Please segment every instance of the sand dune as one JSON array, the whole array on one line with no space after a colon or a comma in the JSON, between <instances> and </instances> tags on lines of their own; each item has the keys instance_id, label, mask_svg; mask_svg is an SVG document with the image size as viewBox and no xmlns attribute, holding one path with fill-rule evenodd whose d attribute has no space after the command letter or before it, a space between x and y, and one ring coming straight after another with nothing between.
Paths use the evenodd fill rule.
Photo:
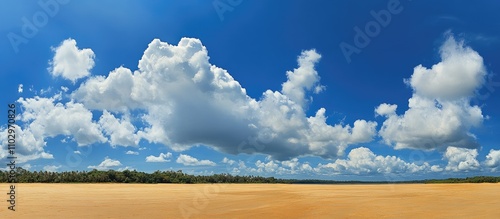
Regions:
<instances>
[{"instance_id":1,"label":"sand dune","mask_svg":"<svg viewBox=\"0 0 500 219\"><path fill-rule=\"evenodd\" d=\"M500 214L500 184L413 184L391 185L294 185L272 184L160 184L156 185L138 184L17 184L16 211L12 212L7 209L8 203L4 201L4 206L0 212L1 218L153 218L324 218L498 218ZM0 184L1 188L9 189L7 184Z\"/></svg>"}]
</instances>

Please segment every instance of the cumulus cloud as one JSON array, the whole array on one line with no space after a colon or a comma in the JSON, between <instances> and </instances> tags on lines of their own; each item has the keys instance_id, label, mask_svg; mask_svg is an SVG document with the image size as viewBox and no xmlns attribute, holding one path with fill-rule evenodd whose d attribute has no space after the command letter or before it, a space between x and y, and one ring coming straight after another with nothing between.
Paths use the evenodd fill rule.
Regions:
<instances>
[{"instance_id":1,"label":"cumulus cloud","mask_svg":"<svg viewBox=\"0 0 500 219\"><path fill-rule=\"evenodd\" d=\"M184 165L185 166L213 166L217 165L212 161L208 160L199 160L196 158L184 154L180 154L176 161L176 162Z\"/></svg>"},{"instance_id":2,"label":"cumulus cloud","mask_svg":"<svg viewBox=\"0 0 500 219\"><path fill-rule=\"evenodd\" d=\"M43 169L44 170L48 172L56 172L63 166L59 165L46 165L48 166L44 166Z\"/></svg>"},{"instance_id":3,"label":"cumulus cloud","mask_svg":"<svg viewBox=\"0 0 500 219\"><path fill-rule=\"evenodd\" d=\"M327 172L331 172L334 174L388 174L411 173L434 171L438 171L440 167L436 166L431 167L427 162L420 165L413 163L409 163L395 156L385 156L377 155L369 149L365 147L360 147L351 150L346 159L337 159L335 162L326 164L319 164L317 168L320 171Z\"/></svg>"},{"instance_id":4,"label":"cumulus cloud","mask_svg":"<svg viewBox=\"0 0 500 219\"><path fill-rule=\"evenodd\" d=\"M434 65L429 69L420 65L414 68L414 71L410 79L405 82L410 85L419 96L426 97L432 99L454 100L466 97L471 97L477 89L478 89L485 83L486 70L483 62L483 58L475 51L469 47L465 46L463 41L457 42L451 35L440 48L441 62Z\"/></svg>"},{"instance_id":5,"label":"cumulus cloud","mask_svg":"<svg viewBox=\"0 0 500 219\"><path fill-rule=\"evenodd\" d=\"M222 161L222 163L229 164L227 165L232 165L236 163L236 161L229 159L226 157L224 157Z\"/></svg>"},{"instance_id":6,"label":"cumulus cloud","mask_svg":"<svg viewBox=\"0 0 500 219\"><path fill-rule=\"evenodd\" d=\"M19 84L18 87L18 93L22 93L23 91L23 84Z\"/></svg>"},{"instance_id":7,"label":"cumulus cloud","mask_svg":"<svg viewBox=\"0 0 500 219\"><path fill-rule=\"evenodd\" d=\"M385 116L389 115L389 116L394 114L396 113L397 105L393 104L394 105L384 103L378 106L375 111L377 115Z\"/></svg>"},{"instance_id":8,"label":"cumulus cloud","mask_svg":"<svg viewBox=\"0 0 500 219\"><path fill-rule=\"evenodd\" d=\"M259 160L257 161L256 161L255 165L257 168L257 172L264 172L262 171L273 173L277 173L279 166L279 162L272 160L267 161L269 162L263 162Z\"/></svg>"},{"instance_id":9,"label":"cumulus cloud","mask_svg":"<svg viewBox=\"0 0 500 219\"><path fill-rule=\"evenodd\" d=\"M54 137L59 135L72 136L79 146L83 146L98 142L106 143L107 139L102 134L100 126L93 121L92 118L93 114L81 103L68 102L64 104L58 101L58 97L48 98L35 97L33 98L20 98L18 101L23 109L23 112L20 117L22 122L29 124L25 130L31 132L36 142L33 146L40 147L45 144L43 138L50 137Z\"/></svg>"},{"instance_id":10,"label":"cumulus cloud","mask_svg":"<svg viewBox=\"0 0 500 219\"><path fill-rule=\"evenodd\" d=\"M314 170L310 164L306 162L304 163L300 162L298 158L292 158L292 159L284 161L279 162L280 166L278 169L278 173L281 174L295 174L306 173L310 173Z\"/></svg>"},{"instance_id":11,"label":"cumulus cloud","mask_svg":"<svg viewBox=\"0 0 500 219\"><path fill-rule=\"evenodd\" d=\"M449 171L457 172L462 171L471 171L480 169L480 165L476 158L478 155L477 149L470 149L454 147L450 146L447 149L443 157L445 159L449 162L448 163L445 169Z\"/></svg>"},{"instance_id":12,"label":"cumulus cloud","mask_svg":"<svg viewBox=\"0 0 500 219\"><path fill-rule=\"evenodd\" d=\"M92 165L88 166L89 169L106 170L111 169L114 167L122 166L121 162L117 160L114 160L106 156L105 158L100 164L96 166Z\"/></svg>"},{"instance_id":13,"label":"cumulus cloud","mask_svg":"<svg viewBox=\"0 0 500 219\"><path fill-rule=\"evenodd\" d=\"M104 133L110 137L109 143L113 146L119 145L124 146L137 146L140 139L135 133L136 128L132 124L127 117L121 118L123 119L118 119L112 114L106 110L104 110L102 115L99 120L100 127L103 129Z\"/></svg>"},{"instance_id":14,"label":"cumulus cloud","mask_svg":"<svg viewBox=\"0 0 500 219\"><path fill-rule=\"evenodd\" d=\"M272 160L272 156L268 156L264 161L258 160L254 163L254 167L246 165L244 161L236 161L225 158L222 162L228 164L228 170L233 174L267 174L267 173L280 175L287 174L302 174L300 173L309 174L314 173L316 170L309 163L305 162L306 163L300 162L298 158L293 158L289 160L280 161Z\"/></svg>"},{"instance_id":15,"label":"cumulus cloud","mask_svg":"<svg viewBox=\"0 0 500 219\"><path fill-rule=\"evenodd\" d=\"M404 81L413 88L413 95L408 102L409 109L402 115L397 115L395 111L398 106L384 103L377 107L375 111L377 115L385 116L386 118L379 133L387 145L392 145L397 149L407 148L422 149L434 149L440 147L452 146L466 148L478 148L475 136L469 131L473 128L478 127L482 124L484 118L480 107L471 105L470 101L475 91L483 85L486 72L482 58L477 52L466 46L461 42L456 41L452 35L445 42L441 47L440 52L442 61L428 69L420 65L415 68L411 78Z\"/></svg>"},{"instance_id":16,"label":"cumulus cloud","mask_svg":"<svg viewBox=\"0 0 500 219\"><path fill-rule=\"evenodd\" d=\"M146 162L170 162L169 157L170 159L172 157L172 153L168 152L167 154L161 153L160 154L160 155L156 157L156 156L151 155L145 158Z\"/></svg>"},{"instance_id":17,"label":"cumulus cloud","mask_svg":"<svg viewBox=\"0 0 500 219\"><path fill-rule=\"evenodd\" d=\"M78 43L73 39L67 39L62 42L58 47L52 49L55 53L53 59L49 62L50 66L48 69L50 73L54 76L60 76L73 82L74 83L79 79L90 75L90 71L94 66L94 52L90 49L79 49L76 44Z\"/></svg>"},{"instance_id":18,"label":"cumulus cloud","mask_svg":"<svg viewBox=\"0 0 500 219\"><path fill-rule=\"evenodd\" d=\"M17 125L14 125L16 133L16 163L23 163L31 160L42 159L53 159L53 155L44 151L44 148L46 144L41 135L34 133L29 129L24 129ZM2 127L0 130L0 142L4 145L8 145L8 141L7 137L8 135L8 131L7 127ZM0 150L0 159L5 160L9 154L7 147L2 147Z\"/></svg>"},{"instance_id":19,"label":"cumulus cloud","mask_svg":"<svg viewBox=\"0 0 500 219\"><path fill-rule=\"evenodd\" d=\"M139 155L139 152L129 150L129 151L126 152L127 155Z\"/></svg>"},{"instance_id":20,"label":"cumulus cloud","mask_svg":"<svg viewBox=\"0 0 500 219\"><path fill-rule=\"evenodd\" d=\"M484 166L485 166L491 170L493 172L497 171L499 169L500 165L500 150L497 150L491 149L487 156L486 155L486 159L484 162Z\"/></svg>"},{"instance_id":21,"label":"cumulus cloud","mask_svg":"<svg viewBox=\"0 0 500 219\"><path fill-rule=\"evenodd\" d=\"M177 151L183 151L194 145L209 145L220 151L233 154L258 152L271 155L278 159L284 160L303 155L314 155L331 158L341 156L348 145L370 141L375 134L376 123L358 119L353 125L330 125L326 123L325 109L321 107L314 116L307 117L305 111L309 99L307 91L318 92L325 88L319 85L319 77L314 68L321 56L313 50L304 51L298 58L298 67L292 71L287 72L287 81L283 83L282 92L267 90L258 101L247 95L245 89L225 70L209 63L208 51L198 39L184 38L175 46L156 39L150 43L139 63L139 69L133 72L125 67L119 67L106 76L92 76L70 95L74 100L93 110L109 111L107 115L109 122L117 123L111 116L122 114L127 115L132 111L145 112L140 118L146 126L141 129L126 128L128 134L119 135L130 139L122 139L126 145L136 145L140 137L152 143L160 143L168 146ZM130 134L132 130L138 130L135 136ZM112 132L106 133L113 139ZM115 127L111 125L105 131ZM122 119L122 123L129 123Z\"/></svg>"},{"instance_id":22,"label":"cumulus cloud","mask_svg":"<svg viewBox=\"0 0 500 219\"><path fill-rule=\"evenodd\" d=\"M303 51L298 59L299 67L293 71L287 71L287 81L282 84L282 93L293 101L301 106L304 106L306 100L305 92L310 90L314 88L314 93L319 93L324 88L320 85L318 85L320 78L317 72L314 68L316 63L318 62L321 57L315 50L311 50L307 51Z\"/></svg>"}]
</instances>

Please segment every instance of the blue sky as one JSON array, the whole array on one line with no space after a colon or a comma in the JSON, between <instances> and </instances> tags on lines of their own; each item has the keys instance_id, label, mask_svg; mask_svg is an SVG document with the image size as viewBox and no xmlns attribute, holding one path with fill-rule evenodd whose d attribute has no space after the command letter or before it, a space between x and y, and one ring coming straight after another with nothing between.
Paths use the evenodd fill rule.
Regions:
<instances>
[{"instance_id":1,"label":"blue sky","mask_svg":"<svg viewBox=\"0 0 500 219\"><path fill-rule=\"evenodd\" d=\"M500 44L498 3L491 1L468 3L464 1L434 1L387 0L358 3L351 1L296 1L285 3L278 1L215 0L211 1L70 1L43 0L37 1L6 1L0 11L1 20L0 61L2 69L0 114L7 115L7 103L17 103L17 164L31 170L57 171L103 169L151 171L173 169L195 174L227 173L245 175L273 176L283 178L311 178L345 180L395 180L458 177L478 175L499 175L500 157L500 110L498 51ZM2 125L0 160L7 161L6 125Z\"/></svg>"}]
</instances>

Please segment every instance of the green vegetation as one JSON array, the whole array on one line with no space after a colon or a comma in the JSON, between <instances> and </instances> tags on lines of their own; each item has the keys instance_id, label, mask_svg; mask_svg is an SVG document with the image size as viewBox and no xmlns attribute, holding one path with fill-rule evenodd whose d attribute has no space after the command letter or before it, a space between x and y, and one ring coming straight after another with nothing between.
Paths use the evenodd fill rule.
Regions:
<instances>
[{"instance_id":1,"label":"green vegetation","mask_svg":"<svg viewBox=\"0 0 500 219\"><path fill-rule=\"evenodd\" d=\"M111 170L104 171L94 170L88 172L86 171L74 171L66 172L28 171L21 168L17 168L17 182L20 183L283 183L286 181L277 179L273 177L247 176L234 176L227 174L216 174L209 176L198 176L186 174L181 171L156 171L152 173L139 172L134 170L117 171ZM8 172L4 171L0 171L0 182L4 183L8 182Z\"/></svg>"},{"instance_id":2,"label":"green vegetation","mask_svg":"<svg viewBox=\"0 0 500 219\"><path fill-rule=\"evenodd\" d=\"M440 179L438 180L434 179L430 180L426 180L423 182L428 183L496 183L500 182L500 177L486 176L476 176L474 177L460 178L456 178Z\"/></svg>"},{"instance_id":3,"label":"green vegetation","mask_svg":"<svg viewBox=\"0 0 500 219\"><path fill-rule=\"evenodd\" d=\"M134 170L116 171L112 170L102 171L97 170L87 171L54 172L40 171L30 171L17 167L17 182L20 183L189 183L278 183L301 184L376 184L399 183L496 183L500 182L500 177L486 176L479 176L463 178L436 179L424 180L387 182L385 181L338 181L328 180L306 179L301 180L295 179L279 179L272 177L250 176L235 176L228 174L216 174L208 176L200 175L192 175L184 173L181 170L177 171L156 171L152 173L139 172ZM9 175L7 171L0 171L0 183L7 183Z\"/></svg>"}]
</instances>

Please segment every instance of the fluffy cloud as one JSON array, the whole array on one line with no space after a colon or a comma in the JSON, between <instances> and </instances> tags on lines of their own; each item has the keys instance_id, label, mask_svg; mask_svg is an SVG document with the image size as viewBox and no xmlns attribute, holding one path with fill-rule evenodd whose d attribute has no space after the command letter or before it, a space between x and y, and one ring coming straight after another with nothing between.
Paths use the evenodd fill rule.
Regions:
<instances>
[{"instance_id":1,"label":"fluffy cloud","mask_svg":"<svg viewBox=\"0 0 500 219\"><path fill-rule=\"evenodd\" d=\"M127 117L123 118L120 120L106 110L104 110L102 115L99 120L99 123L104 132L110 137L109 143L113 146L117 145L126 146L137 146L139 142L140 138L134 133L136 128L133 126Z\"/></svg>"},{"instance_id":2,"label":"fluffy cloud","mask_svg":"<svg viewBox=\"0 0 500 219\"><path fill-rule=\"evenodd\" d=\"M156 39L150 43L139 63L139 69L133 72L125 67L117 68L106 77L102 76L91 77L70 95L74 100L83 104L90 109L99 110L128 115L132 111L145 112L141 118L146 126L138 130L135 136L131 134L134 129L130 127L123 131L122 137L131 137L131 139L122 139L126 145L136 145L140 137L152 143L160 143L168 146L177 151L183 151L194 145L206 145L214 147L220 151L233 154L258 152L271 155L278 159L284 160L303 155L314 155L331 158L341 156L348 145L370 141L375 134L376 123L359 120L352 125L330 125L326 123L325 108L319 109L315 116L307 117L305 111L309 99L306 95L308 91L319 92L324 88L319 83L319 77L314 68L321 56L312 50L302 52L298 59L299 66L293 71L287 72L288 80L283 83L282 92L267 90L259 100L249 97L243 87L225 70L209 63L208 51L198 39L184 38L175 46ZM116 124L116 120L108 113L108 121ZM116 126L104 127L105 132ZM108 132L112 140L114 136Z\"/></svg>"},{"instance_id":3,"label":"fluffy cloud","mask_svg":"<svg viewBox=\"0 0 500 219\"><path fill-rule=\"evenodd\" d=\"M18 93L22 93L23 91L23 84L19 84L18 87Z\"/></svg>"},{"instance_id":4,"label":"fluffy cloud","mask_svg":"<svg viewBox=\"0 0 500 219\"><path fill-rule=\"evenodd\" d=\"M53 159L53 155L45 152L44 149L45 143L42 136L35 134L29 129L23 129L17 125L14 125L16 133L16 163L23 163L32 160L41 159ZM8 129L3 127L0 130L0 142L4 145L8 145L8 138L7 140L8 133ZM5 160L8 155L7 147L0 149L0 159Z\"/></svg>"},{"instance_id":5,"label":"fluffy cloud","mask_svg":"<svg viewBox=\"0 0 500 219\"><path fill-rule=\"evenodd\" d=\"M304 51L298 59L299 67L293 71L287 71L287 81L282 84L282 93L293 101L301 106L305 106L306 97L305 92L310 90L314 88L314 92L317 93L322 90L322 86L318 84L320 78L314 67L321 57L315 50L310 50L308 51Z\"/></svg>"},{"instance_id":6,"label":"fluffy cloud","mask_svg":"<svg viewBox=\"0 0 500 219\"><path fill-rule=\"evenodd\" d=\"M300 162L298 158L293 158L289 160L282 161L272 160L272 156L268 156L265 161L257 160L254 164L255 167L247 166L243 160L236 161L225 158L221 161L227 165L227 169L233 174L265 174L267 173L283 175L284 174L299 174L303 173L308 174L313 173L316 171L310 164L306 162L304 163Z\"/></svg>"},{"instance_id":7,"label":"fluffy cloud","mask_svg":"<svg viewBox=\"0 0 500 219\"><path fill-rule=\"evenodd\" d=\"M477 149L473 149L459 148L450 146L447 149L443 157L445 159L449 161L445 169L449 171L455 171L453 172L464 171L469 171L476 170L480 169L480 165L476 158L478 154Z\"/></svg>"},{"instance_id":8,"label":"fluffy cloud","mask_svg":"<svg viewBox=\"0 0 500 219\"><path fill-rule=\"evenodd\" d=\"M146 98L151 88L147 88L148 84L140 79L140 77L135 77L129 69L123 67L119 67L109 73L108 77L100 76L91 77L83 83L77 91L73 92L72 96L85 104L88 108L93 109L116 111L125 111L137 108L141 106L141 101L146 100L140 98ZM135 82L138 85L134 85Z\"/></svg>"},{"instance_id":9,"label":"fluffy cloud","mask_svg":"<svg viewBox=\"0 0 500 219\"><path fill-rule=\"evenodd\" d=\"M387 174L412 173L434 171L439 171L439 166L431 166L427 163L423 163L421 166L414 163L409 163L395 156L383 156L374 154L370 149L364 147L360 147L351 150L346 159L338 159L332 163L318 165L318 170L326 172L332 172L335 174Z\"/></svg>"},{"instance_id":10,"label":"fluffy cloud","mask_svg":"<svg viewBox=\"0 0 500 219\"><path fill-rule=\"evenodd\" d=\"M20 117L23 122L29 124L26 129L33 134L33 138L37 139L38 142L32 146L41 147L41 142L46 137L54 137L60 135L73 136L74 139L80 146L87 145L98 142L106 142L107 140L102 134L100 126L92 121L93 114L81 103L68 102L64 104L59 102L56 103L59 97L47 98L36 97L34 98L20 98L18 101L24 110Z\"/></svg>"},{"instance_id":11,"label":"fluffy cloud","mask_svg":"<svg viewBox=\"0 0 500 219\"><path fill-rule=\"evenodd\" d=\"M105 170L106 170L110 169L114 167L122 166L121 162L117 160L114 160L108 157L105 157L105 158L99 165L95 166L92 165L87 167L90 169Z\"/></svg>"},{"instance_id":12,"label":"fluffy cloud","mask_svg":"<svg viewBox=\"0 0 500 219\"><path fill-rule=\"evenodd\" d=\"M414 90L419 96L426 97L432 99L453 100L460 99L464 97L472 97L475 91L481 87L485 81L486 72L482 57L475 51L468 47L464 46L463 41L457 42L451 35L446 42L440 47L441 62L432 66L430 70L420 65L414 68L413 76L406 81Z\"/></svg>"},{"instance_id":13,"label":"fluffy cloud","mask_svg":"<svg viewBox=\"0 0 500 219\"><path fill-rule=\"evenodd\" d=\"M384 103L384 104L379 105L375 110L375 113L378 115L384 116L388 116L392 115L396 113L397 105L393 105Z\"/></svg>"},{"instance_id":14,"label":"fluffy cloud","mask_svg":"<svg viewBox=\"0 0 500 219\"><path fill-rule=\"evenodd\" d=\"M156 156L151 155L145 158L146 162L170 162L169 157L170 159L172 157L172 153L168 152L167 154L161 153L160 154L160 155L156 157Z\"/></svg>"},{"instance_id":15,"label":"fluffy cloud","mask_svg":"<svg viewBox=\"0 0 500 219\"><path fill-rule=\"evenodd\" d=\"M442 61L428 69L420 65L415 68L412 77L405 81L414 91L413 96L409 99L408 110L402 115L397 115L395 111L398 106L387 104L382 104L376 108L375 113L386 117L379 133L387 145L394 145L396 149L408 148L421 149L432 149L451 145L464 148L474 148L478 147L475 136L469 130L482 124L484 118L480 107L471 105L470 101L475 91L483 85L486 73L482 58L479 54L470 48L464 46L463 42L457 42L451 35L440 49Z\"/></svg>"},{"instance_id":16,"label":"fluffy cloud","mask_svg":"<svg viewBox=\"0 0 500 219\"><path fill-rule=\"evenodd\" d=\"M217 165L213 162L209 160L199 160L195 158L188 155L182 154L180 154L176 161L176 162L184 165L185 166L214 166Z\"/></svg>"},{"instance_id":17,"label":"fluffy cloud","mask_svg":"<svg viewBox=\"0 0 500 219\"><path fill-rule=\"evenodd\" d=\"M500 150L497 150L491 149L487 156L486 155L486 160L484 161L484 165L488 168L490 168L492 172L496 171L499 169L500 165Z\"/></svg>"},{"instance_id":18,"label":"fluffy cloud","mask_svg":"<svg viewBox=\"0 0 500 219\"><path fill-rule=\"evenodd\" d=\"M279 166L279 162L272 160L271 160L267 162L263 162L259 160L255 163L255 165L257 168L257 172L261 172L266 171L264 172L276 173L278 170Z\"/></svg>"},{"instance_id":19,"label":"fluffy cloud","mask_svg":"<svg viewBox=\"0 0 500 219\"><path fill-rule=\"evenodd\" d=\"M67 39L62 42L58 47L52 49L55 53L53 59L49 62L50 66L48 70L54 76L60 76L73 82L74 83L79 79L90 75L90 71L94 66L94 52L90 49L79 49L75 40L71 39Z\"/></svg>"},{"instance_id":20,"label":"fluffy cloud","mask_svg":"<svg viewBox=\"0 0 500 219\"><path fill-rule=\"evenodd\" d=\"M232 165L236 163L236 161L229 159L226 157L224 157L222 161L222 163L229 164L227 165Z\"/></svg>"},{"instance_id":21,"label":"fluffy cloud","mask_svg":"<svg viewBox=\"0 0 500 219\"><path fill-rule=\"evenodd\" d=\"M130 150L125 153L128 155L139 155L139 152L134 151L130 151Z\"/></svg>"}]
</instances>

